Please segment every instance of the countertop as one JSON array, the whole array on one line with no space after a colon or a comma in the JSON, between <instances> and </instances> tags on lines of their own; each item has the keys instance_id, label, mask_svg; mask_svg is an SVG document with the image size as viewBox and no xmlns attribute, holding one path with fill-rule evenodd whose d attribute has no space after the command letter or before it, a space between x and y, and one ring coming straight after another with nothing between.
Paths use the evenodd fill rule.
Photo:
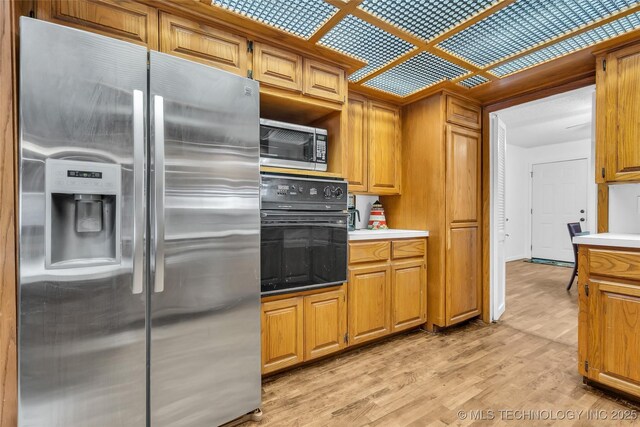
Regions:
<instances>
[{"instance_id":1,"label":"countertop","mask_svg":"<svg viewBox=\"0 0 640 427\"><path fill-rule=\"evenodd\" d=\"M429 231L424 230L410 230L396 229L374 230L363 229L348 232L350 241L359 240L391 239L416 238L425 237L429 237Z\"/></svg>"},{"instance_id":2,"label":"countertop","mask_svg":"<svg viewBox=\"0 0 640 427\"><path fill-rule=\"evenodd\" d=\"M640 234L628 234L606 233L599 234L593 234L574 237L573 242L577 244L599 246L617 247L626 248L640 248Z\"/></svg>"}]
</instances>

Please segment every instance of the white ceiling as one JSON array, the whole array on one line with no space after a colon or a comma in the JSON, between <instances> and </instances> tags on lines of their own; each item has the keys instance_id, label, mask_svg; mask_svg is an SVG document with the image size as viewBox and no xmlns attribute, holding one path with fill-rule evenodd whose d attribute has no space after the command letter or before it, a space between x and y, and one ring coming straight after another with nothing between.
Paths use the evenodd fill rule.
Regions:
<instances>
[{"instance_id":1,"label":"white ceiling","mask_svg":"<svg viewBox=\"0 0 640 427\"><path fill-rule=\"evenodd\" d=\"M594 85L508 108L497 112L497 114L507 127L507 143L527 148L587 139L591 139L593 118L592 113L593 94L596 90Z\"/></svg>"}]
</instances>

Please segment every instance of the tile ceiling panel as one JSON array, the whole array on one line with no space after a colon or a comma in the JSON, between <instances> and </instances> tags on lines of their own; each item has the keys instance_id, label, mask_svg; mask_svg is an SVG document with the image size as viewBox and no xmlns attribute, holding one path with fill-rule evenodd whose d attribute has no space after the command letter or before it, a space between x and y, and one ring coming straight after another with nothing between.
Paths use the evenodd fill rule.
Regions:
<instances>
[{"instance_id":1,"label":"tile ceiling panel","mask_svg":"<svg viewBox=\"0 0 640 427\"><path fill-rule=\"evenodd\" d=\"M554 44L512 61L508 62L490 70L492 74L501 77L529 68L536 65L571 53L625 33L634 29L640 28L640 13L635 13L599 27Z\"/></svg>"},{"instance_id":2,"label":"tile ceiling panel","mask_svg":"<svg viewBox=\"0 0 640 427\"><path fill-rule=\"evenodd\" d=\"M575 29L633 5L638 4L637 0L519 0L514 3L440 43L439 47L479 66L483 67Z\"/></svg>"},{"instance_id":3,"label":"tile ceiling panel","mask_svg":"<svg viewBox=\"0 0 640 427\"><path fill-rule=\"evenodd\" d=\"M212 0L212 4L217 5L232 11L246 16L295 35L307 39L335 13L338 9L322 0L297 0L284 3L280 0Z\"/></svg>"},{"instance_id":4,"label":"tile ceiling panel","mask_svg":"<svg viewBox=\"0 0 640 427\"><path fill-rule=\"evenodd\" d=\"M486 78L482 76L478 75L476 75L468 78L459 82L458 84L465 87L470 88L472 88L488 82L490 81Z\"/></svg>"},{"instance_id":5,"label":"tile ceiling panel","mask_svg":"<svg viewBox=\"0 0 640 427\"><path fill-rule=\"evenodd\" d=\"M447 30L482 11L497 2L497 0L450 0L446 2L439 0L425 0L421 1L409 0L364 0L360 8L414 35L427 41L432 39Z\"/></svg>"},{"instance_id":6,"label":"tile ceiling panel","mask_svg":"<svg viewBox=\"0 0 640 427\"><path fill-rule=\"evenodd\" d=\"M415 48L412 44L401 39L352 15L349 15L328 32L319 42L320 44L360 59L366 61L368 65L350 75L349 80L356 81L388 63L405 53Z\"/></svg>"},{"instance_id":7,"label":"tile ceiling panel","mask_svg":"<svg viewBox=\"0 0 640 427\"><path fill-rule=\"evenodd\" d=\"M426 52L423 52L365 82L363 85L369 87L391 93L400 96L405 96L443 81L453 79L469 73L469 71L443 59Z\"/></svg>"}]
</instances>

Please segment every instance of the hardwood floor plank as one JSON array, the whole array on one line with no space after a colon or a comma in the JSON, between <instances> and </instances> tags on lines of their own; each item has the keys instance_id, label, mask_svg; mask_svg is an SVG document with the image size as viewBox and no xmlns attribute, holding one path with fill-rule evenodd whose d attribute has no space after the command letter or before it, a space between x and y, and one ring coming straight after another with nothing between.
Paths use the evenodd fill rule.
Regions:
<instances>
[{"instance_id":1,"label":"hardwood floor plank","mask_svg":"<svg viewBox=\"0 0 640 427\"><path fill-rule=\"evenodd\" d=\"M577 371L577 292L568 293L564 290L572 269L514 261L507 266L507 311L499 322L489 325L474 321L437 334L416 330L339 356L269 378L263 382L263 420L259 423L246 423L244 427L259 426L374 426L517 425L517 421L460 419L457 411L498 410L568 410L577 411L627 409L640 410L640 406L584 385ZM583 419L562 423L568 425L591 425ZM549 425L548 420L534 425Z\"/></svg>"}]
</instances>

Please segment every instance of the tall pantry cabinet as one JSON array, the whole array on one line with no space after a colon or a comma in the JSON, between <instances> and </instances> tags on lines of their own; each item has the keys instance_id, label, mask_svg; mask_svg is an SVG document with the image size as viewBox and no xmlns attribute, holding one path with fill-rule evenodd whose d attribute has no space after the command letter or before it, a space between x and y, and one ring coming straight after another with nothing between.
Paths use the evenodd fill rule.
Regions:
<instances>
[{"instance_id":1,"label":"tall pantry cabinet","mask_svg":"<svg viewBox=\"0 0 640 427\"><path fill-rule=\"evenodd\" d=\"M383 198L388 221L394 228L425 229L430 231L427 265L427 328L447 327L482 314L481 247L481 108L473 103L443 92L403 107L402 115L402 141L403 161L402 176L403 190L401 196Z\"/></svg>"}]
</instances>

